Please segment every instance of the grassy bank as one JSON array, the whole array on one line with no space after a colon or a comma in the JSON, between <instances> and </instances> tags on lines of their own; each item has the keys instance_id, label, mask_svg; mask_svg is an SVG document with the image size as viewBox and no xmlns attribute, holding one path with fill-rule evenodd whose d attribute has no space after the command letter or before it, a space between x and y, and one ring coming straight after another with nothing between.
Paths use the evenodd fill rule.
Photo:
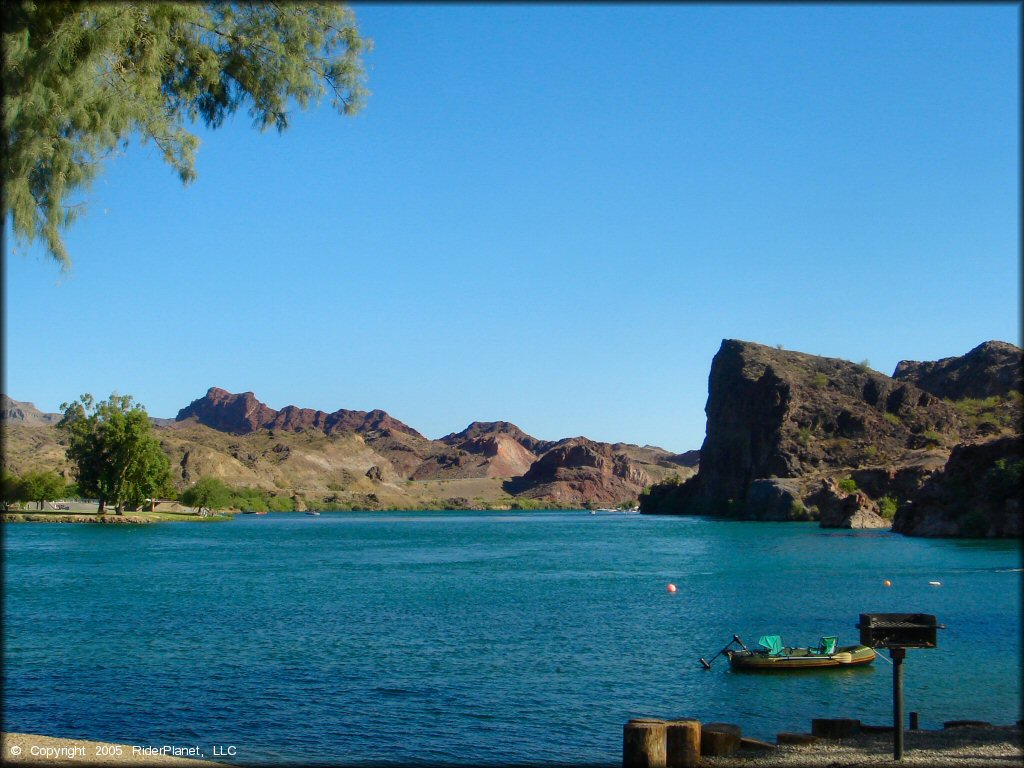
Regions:
<instances>
[{"instance_id":1,"label":"grassy bank","mask_svg":"<svg viewBox=\"0 0 1024 768\"><path fill-rule=\"evenodd\" d=\"M118 515L111 511L101 516L94 512L78 511L36 511L5 512L0 517L1 522L85 523L114 524L149 524L163 522L211 522L226 521L233 517L229 514L221 514L201 516L193 512L161 511L136 511Z\"/></svg>"}]
</instances>

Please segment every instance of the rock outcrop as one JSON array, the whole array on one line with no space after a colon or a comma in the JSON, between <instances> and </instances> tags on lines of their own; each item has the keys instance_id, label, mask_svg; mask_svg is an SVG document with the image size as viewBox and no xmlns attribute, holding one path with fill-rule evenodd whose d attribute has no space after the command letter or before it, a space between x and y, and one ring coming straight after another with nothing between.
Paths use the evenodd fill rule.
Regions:
<instances>
[{"instance_id":1,"label":"rock outcrop","mask_svg":"<svg viewBox=\"0 0 1024 768\"><path fill-rule=\"evenodd\" d=\"M1022 354L1018 347L1002 341L986 341L962 356L946 358L931 362L901 361L896 368L892 378L911 384L938 397L953 400L968 398L982 399L990 397L1006 397L1012 392L1022 392Z\"/></svg>"},{"instance_id":2,"label":"rock outcrop","mask_svg":"<svg viewBox=\"0 0 1024 768\"><path fill-rule=\"evenodd\" d=\"M845 491L834 478L823 478L818 488L806 496L806 503L817 510L820 524L823 528L872 529L889 529L892 523L881 515L880 507L873 499L861 490Z\"/></svg>"},{"instance_id":3,"label":"rock outcrop","mask_svg":"<svg viewBox=\"0 0 1024 768\"><path fill-rule=\"evenodd\" d=\"M707 436L701 449L699 473L688 482L656 485L641 498L641 510L650 513L711 514L743 519L772 520L818 519L822 527L885 528L896 511L893 530L914 535L968 535L1011 536L1021 529L1019 487L1011 493L1009 479L1020 475L1020 349L1002 342L986 342L963 356L930 363L901 362L892 378L851 362L781 350L741 341L725 340L713 361L709 381Z\"/></svg>"},{"instance_id":4,"label":"rock outcrop","mask_svg":"<svg viewBox=\"0 0 1024 768\"><path fill-rule=\"evenodd\" d=\"M691 512L752 517L749 501L771 519L779 519L783 495L758 487L754 499L748 498L754 481L778 478L803 480L854 468L890 466L934 445L952 445L959 439L962 421L956 409L929 393L849 361L782 350L742 341L724 340L712 363L707 406L707 435L700 452L700 469L676 500ZM794 497L807 495L804 487Z\"/></svg>"},{"instance_id":5,"label":"rock outcrop","mask_svg":"<svg viewBox=\"0 0 1024 768\"><path fill-rule=\"evenodd\" d=\"M983 442L963 444L954 448L943 470L931 476L909 502L901 505L893 521L893 530L915 536L1000 537L1019 537L1024 534L1021 506L1021 485L1024 466L1024 450L1020 437L1011 436Z\"/></svg>"},{"instance_id":6,"label":"rock outcrop","mask_svg":"<svg viewBox=\"0 0 1024 768\"><path fill-rule=\"evenodd\" d=\"M192 420L217 430L239 435L247 434L260 429L275 429L287 432L300 432L313 428L328 434L339 432L351 432L363 434L377 432L398 432L422 438L420 433L380 409L368 412L342 409L331 413L289 405L277 412L258 400L252 392L234 394L213 386L205 395L179 411L175 421Z\"/></svg>"},{"instance_id":7,"label":"rock outcrop","mask_svg":"<svg viewBox=\"0 0 1024 768\"><path fill-rule=\"evenodd\" d=\"M0 394L0 419L5 423L15 423L33 425L55 425L61 420L61 414L46 413L36 408L33 403L17 401L4 394Z\"/></svg>"},{"instance_id":8,"label":"rock outcrop","mask_svg":"<svg viewBox=\"0 0 1024 768\"><path fill-rule=\"evenodd\" d=\"M624 454L613 452L610 446L579 437L562 441L536 461L524 475L507 482L504 487L511 492L530 498L547 498L566 503L616 503L636 497L642 488L650 482L650 476Z\"/></svg>"}]
</instances>

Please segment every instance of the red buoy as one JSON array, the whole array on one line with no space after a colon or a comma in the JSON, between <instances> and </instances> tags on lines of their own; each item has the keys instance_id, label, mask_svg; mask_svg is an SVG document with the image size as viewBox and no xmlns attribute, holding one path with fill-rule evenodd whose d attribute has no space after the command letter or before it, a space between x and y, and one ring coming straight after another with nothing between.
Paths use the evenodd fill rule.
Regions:
<instances>
[{"instance_id":1,"label":"red buoy","mask_svg":"<svg viewBox=\"0 0 1024 768\"><path fill-rule=\"evenodd\" d=\"M670 593L674 593L677 591L677 587L674 584L670 583L667 586L667 591Z\"/></svg>"}]
</instances>

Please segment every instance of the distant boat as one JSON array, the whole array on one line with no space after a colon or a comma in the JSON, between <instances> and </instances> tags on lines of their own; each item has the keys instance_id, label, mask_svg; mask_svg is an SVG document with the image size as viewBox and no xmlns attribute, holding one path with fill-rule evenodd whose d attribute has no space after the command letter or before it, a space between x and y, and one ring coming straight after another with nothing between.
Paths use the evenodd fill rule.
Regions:
<instances>
[{"instance_id":1,"label":"distant boat","mask_svg":"<svg viewBox=\"0 0 1024 768\"><path fill-rule=\"evenodd\" d=\"M247 510L243 510L243 514L247 514L264 515L268 513L265 511Z\"/></svg>"},{"instance_id":2,"label":"distant boat","mask_svg":"<svg viewBox=\"0 0 1024 768\"><path fill-rule=\"evenodd\" d=\"M315 516L319 516L321 512L317 511L306 511L305 514L308 515Z\"/></svg>"},{"instance_id":3,"label":"distant boat","mask_svg":"<svg viewBox=\"0 0 1024 768\"><path fill-rule=\"evenodd\" d=\"M620 511L614 508L599 508L595 511L597 512L610 513L614 513Z\"/></svg>"}]
</instances>

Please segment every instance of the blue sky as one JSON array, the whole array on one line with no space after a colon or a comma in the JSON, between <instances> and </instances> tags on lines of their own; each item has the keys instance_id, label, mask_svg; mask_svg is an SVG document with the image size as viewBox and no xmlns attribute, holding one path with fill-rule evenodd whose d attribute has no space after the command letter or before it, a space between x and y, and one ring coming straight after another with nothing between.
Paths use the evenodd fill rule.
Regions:
<instances>
[{"instance_id":1,"label":"blue sky","mask_svg":"<svg viewBox=\"0 0 1024 768\"><path fill-rule=\"evenodd\" d=\"M83 392L133 394L154 416L171 416L211 386L254 393L269 405L386 410L432 438L461 429L472 420L509 420L544 440L577 435L685 450L701 446L709 364L723 337L860 361L890 375L898 361L960 355L986 339L1019 342L1019 6L764 5L514 6L355 6L362 30L376 45L367 59L371 95L362 115L341 119L327 106L294 115L289 132L259 134L243 113L217 132L200 131L199 180L184 188L151 146L131 145L88 192L88 213L66 236L75 267L65 275L39 252L5 240L5 393L50 411Z\"/></svg>"}]
</instances>

